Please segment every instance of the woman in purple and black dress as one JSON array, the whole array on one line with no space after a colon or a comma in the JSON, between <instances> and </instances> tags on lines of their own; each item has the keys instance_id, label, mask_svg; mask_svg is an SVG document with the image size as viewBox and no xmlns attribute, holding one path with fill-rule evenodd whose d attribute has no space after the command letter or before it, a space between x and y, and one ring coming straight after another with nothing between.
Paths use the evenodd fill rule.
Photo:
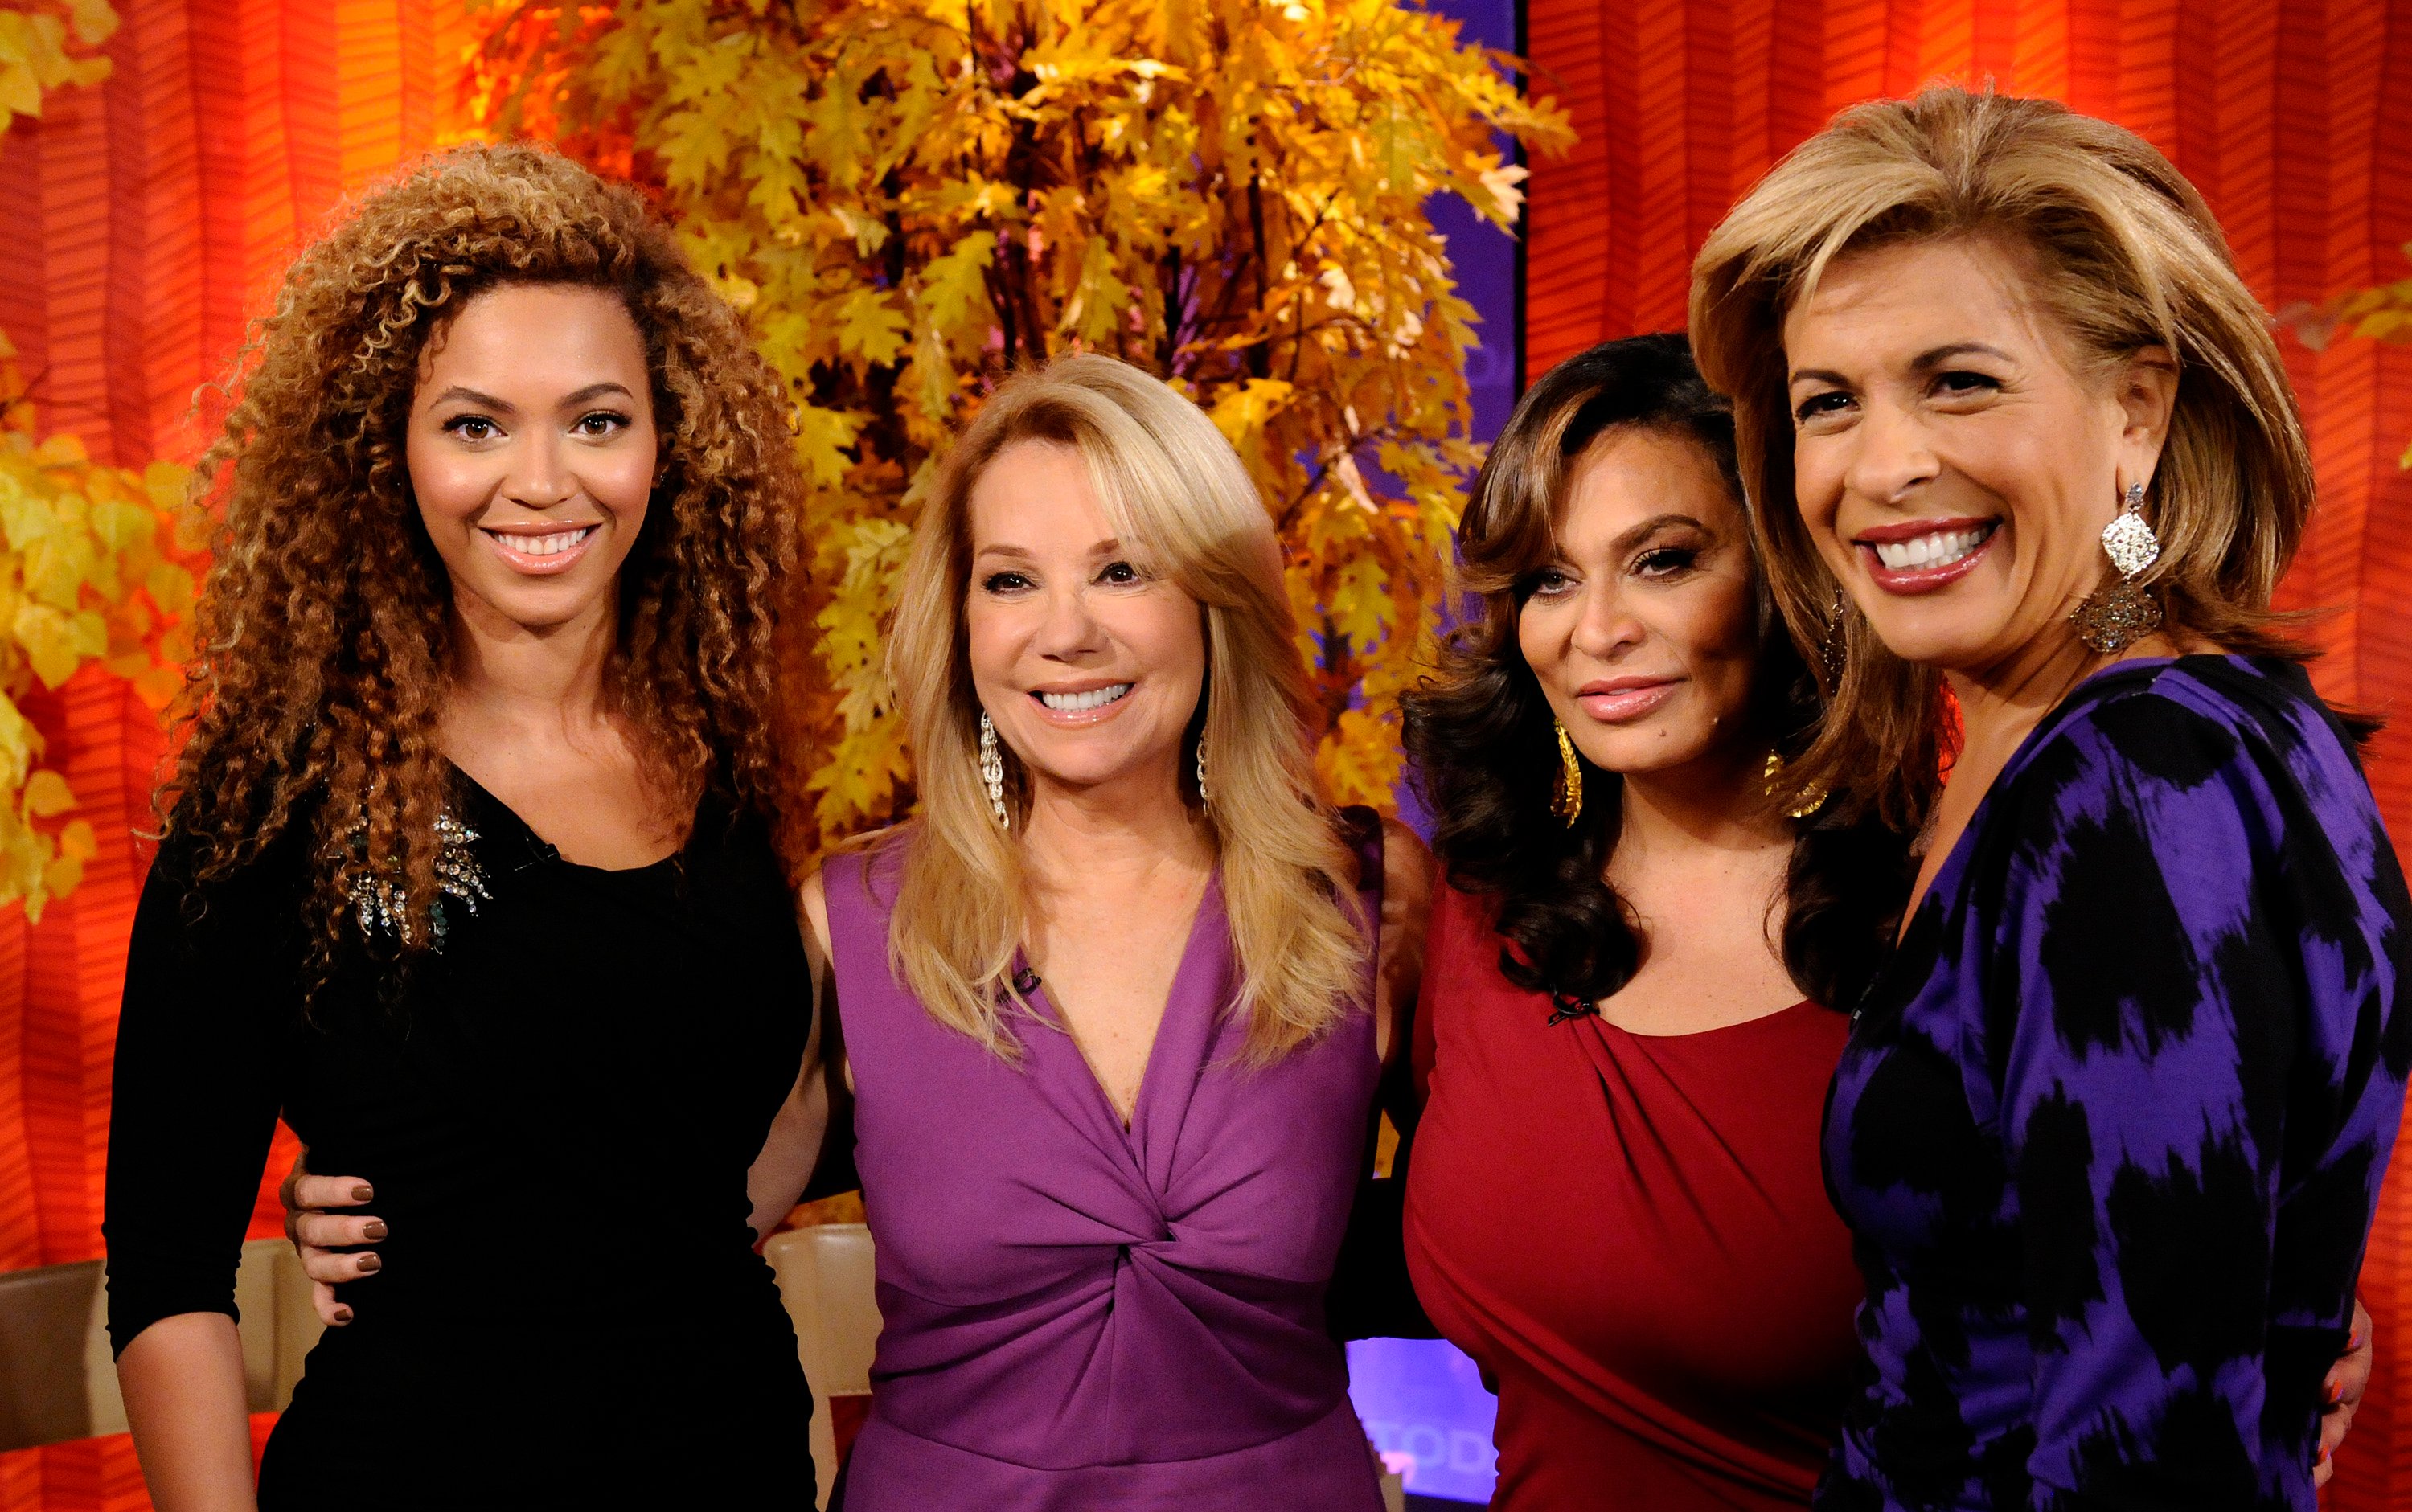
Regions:
<instances>
[{"instance_id":1,"label":"woman in purple and black dress","mask_svg":"<svg viewBox=\"0 0 2412 1512\"><path fill-rule=\"evenodd\" d=\"M1704 374L1734 399L1744 481L1758 499L1769 575L1796 634L1844 653L1833 706L1799 774L1882 806L1915 785L1886 764L1957 701L1965 728L1896 953L1859 1004L1828 1110L1824 1161L1871 1289L1859 1326L1874 1364L1818 1503L1831 1508L2313 1507L2323 1376L2347 1335L2355 1279L2404 1101L2412 1022L2399 998L2412 905L2357 757L2357 730L2319 701L2269 606L2313 503L2308 450L2275 345L2201 198L2157 152L2127 132L2044 102L1940 90L1852 110L1769 175L1708 241L1694 283L1693 331Z\"/></svg>"}]
</instances>

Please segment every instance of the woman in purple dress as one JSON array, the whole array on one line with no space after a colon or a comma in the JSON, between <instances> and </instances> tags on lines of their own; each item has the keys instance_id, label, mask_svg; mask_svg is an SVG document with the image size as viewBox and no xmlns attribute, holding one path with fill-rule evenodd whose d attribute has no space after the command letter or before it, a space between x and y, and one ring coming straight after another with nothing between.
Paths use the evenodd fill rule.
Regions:
<instances>
[{"instance_id":1,"label":"woman in purple dress","mask_svg":"<svg viewBox=\"0 0 2412 1512\"><path fill-rule=\"evenodd\" d=\"M2347 1337L2355 1280L2404 1101L2412 1021L2400 996L2412 904L2357 756L2357 729L2320 702L2269 605L2313 504L2308 451L2278 350L2200 196L2146 142L2053 104L1946 89L1854 110L1769 175L1703 247L1693 294L1693 332L1704 374L1734 398L1744 482L1758 500L1769 574L1797 635L1835 648L1833 705L1798 778L1905 810L1922 775L1891 760L1944 721L1948 686L1964 727L1897 951L1860 1003L1827 1109L1825 1166L1870 1287L1859 1329L1874 1364L1817 1504L1827 1508L2313 1507L2324 1373Z\"/></svg>"},{"instance_id":2,"label":"woman in purple dress","mask_svg":"<svg viewBox=\"0 0 2412 1512\"><path fill-rule=\"evenodd\" d=\"M921 516L891 640L891 673L914 741L920 816L829 861L803 901L842 1007L858 1166L875 1240L882 1320L870 1415L845 1472L848 1509L1378 1508L1377 1475L1322 1308L1370 1145L1377 1077L1398 1047L1394 1006L1409 1001L1428 863L1412 834L1324 804L1314 773L1308 697L1272 530L1241 463L1201 411L1135 368L1079 356L1003 386L951 452Z\"/></svg>"}]
</instances>

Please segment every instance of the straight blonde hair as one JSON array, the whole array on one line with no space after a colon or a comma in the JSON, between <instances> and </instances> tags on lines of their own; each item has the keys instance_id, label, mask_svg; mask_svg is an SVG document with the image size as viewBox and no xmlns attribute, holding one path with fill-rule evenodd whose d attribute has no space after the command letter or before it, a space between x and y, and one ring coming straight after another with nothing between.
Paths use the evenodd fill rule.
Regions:
<instances>
[{"instance_id":1,"label":"straight blonde hair","mask_svg":"<svg viewBox=\"0 0 2412 1512\"><path fill-rule=\"evenodd\" d=\"M2198 192L2159 152L2135 134L2052 102L1934 85L1912 99L1855 106L1774 167L1712 233L1696 260L1690 307L1691 338L1703 376L1733 400L1742 474L1776 604L1802 646L1839 650L1840 679L1827 679L1831 713L1795 775L1905 828L1920 822L1945 719L1940 673L1893 657L1855 612L1833 617L1838 587L1809 537L1797 507L1783 322L1839 256L1903 242L1992 237L2029 257L2027 291L2049 316L2080 374L2100 374L2156 345L2174 359L2179 382L2167 440L2144 506L2163 552L2140 580L2161 599L2169 626L2244 653L2303 655L2279 634L2271 596L2302 539L2315 494L2309 447L2268 317L2236 272L2218 225Z\"/></svg>"},{"instance_id":2,"label":"straight blonde hair","mask_svg":"<svg viewBox=\"0 0 2412 1512\"><path fill-rule=\"evenodd\" d=\"M1005 1020L1008 1004L1028 1008L1011 978L1025 928L1021 829L1028 797L1019 765L1007 755L1009 829L996 824L978 766L978 705L967 661L963 614L970 587L970 494L982 471L1010 444L1039 440L1077 449L1117 539L1201 605L1208 668L1191 733L1210 753L1212 804L1204 804L1242 984L1231 1011L1247 1022L1246 1060L1268 1064L1312 1040L1364 1002L1372 924L1357 903L1358 867L1315 775L1312 700L1271 521L1239 458L1199 407L1139 369L1100 355L1074 355L1013 377L997 389L943 462L920 516L889 641L889 671L914 750L921 813L905 832L903 874L888 943L891 970L934 1018L1010 1060L1020 1049Z\"/></svg>"}]
</instances>

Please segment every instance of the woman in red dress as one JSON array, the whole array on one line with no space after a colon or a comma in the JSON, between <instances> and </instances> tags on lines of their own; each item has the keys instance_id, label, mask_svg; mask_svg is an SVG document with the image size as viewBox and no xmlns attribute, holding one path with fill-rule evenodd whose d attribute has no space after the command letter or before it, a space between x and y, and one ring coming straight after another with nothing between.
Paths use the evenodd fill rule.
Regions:
<instances>
[{"instance_id":1,"label":"woman in red dress","mask_svg":"<svg viewBox=\"0 0 2412 1512\"><path fill-rule=\"evenodd\" d=\"M1423 770L1449 884L1436 898L1416 1031L1416 1069L1425 1100L1408 1167L1406 1249L1417 1291L1435 1324L1498 1382L1499 1508L1764 1508L1805 1506L1830 1449L1857 1349L1851 1320L1862 1284L1818 1172L1820 1108L1847 1028L1846 1008L1872 971L1906 889L1907 836L1820 819L1817 795L1787 791L1780 763L1816 715L1817 687L1770 609L1755 565L1727 408L1699 380L1681 336L1650 336L1602 345L1556 368L1528 393L1493 450L1461 532L1463 569L1484 609L1450 644L1443 676L1411 702L1408 741ZM1903 756L1935 770L1932 747Z\"/></svg>"}]
</instances>

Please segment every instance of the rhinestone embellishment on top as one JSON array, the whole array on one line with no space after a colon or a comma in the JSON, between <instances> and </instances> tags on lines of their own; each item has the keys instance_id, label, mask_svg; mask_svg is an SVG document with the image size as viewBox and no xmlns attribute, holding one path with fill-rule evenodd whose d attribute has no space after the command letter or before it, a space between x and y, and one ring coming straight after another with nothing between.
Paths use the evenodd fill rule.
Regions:
<instances>
[{"instance_id":1,"label":"rhinestone embellishment on top","mask_svg":"<svg viewBox=\"0 0 2412 1512\"><path fill-rule=\"evenodd\" d=\"M439 814L436 823L439 847L434 865L438 895L431 909L431 948L443 950L449 931L444 901L457 898L469 914L476 915L480 902L492 901L484 873L469 846L481 837L448 810ZM363 933L397 936L406 947L418 944L409 917L407 890L390 875L363 874L355 878L348 894Z\"/></svg>"}]
</instances>

